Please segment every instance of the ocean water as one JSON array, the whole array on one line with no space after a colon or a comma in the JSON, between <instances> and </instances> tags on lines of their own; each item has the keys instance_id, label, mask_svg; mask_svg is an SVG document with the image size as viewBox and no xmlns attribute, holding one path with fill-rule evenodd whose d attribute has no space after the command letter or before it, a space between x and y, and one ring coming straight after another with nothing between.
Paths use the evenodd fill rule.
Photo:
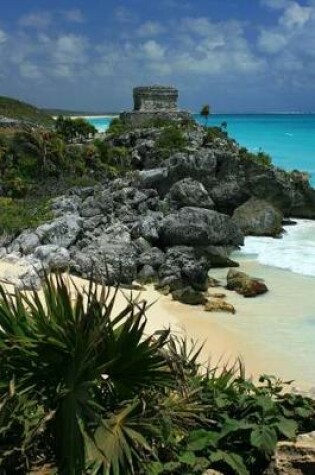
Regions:
<instances>
[{"instance_id":1,"label":"ocean water","mask_svg":"<svg viewBox=\"0 0 315 475\"><path fill-rule=\"evenodd\" d=\"M288 270L298 274L315 277L315 221L307 220L295 220L297 224L283 227L285 231L281 238L256 237L251 236L245 237L245 244L240 251L236 252L234 256L237 260L238 256L256 260L262 264ZM314 290L315 288L315 278L314 280Z\"/></svg>"}]
</instances>

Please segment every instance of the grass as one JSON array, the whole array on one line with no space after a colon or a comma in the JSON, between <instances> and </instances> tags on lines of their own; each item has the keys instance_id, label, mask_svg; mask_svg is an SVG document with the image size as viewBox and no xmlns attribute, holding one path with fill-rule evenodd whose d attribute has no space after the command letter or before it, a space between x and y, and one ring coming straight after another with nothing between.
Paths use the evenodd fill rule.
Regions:
<instances>
[{"instance_id":1,"label":"grass","mask_svg":"<svg viewBox=\"0 0 315 475\"><path fill-rule=\"evenodd\" d=\"M34 106L24 102L8 97L0 96L0 116L3 116L14 119L32 122L40 125L47 126L53 126L54 122L51 116L44 112L40 109Z\"/></svg>"},{"instance_id":2,"label":"grass","mask_svg":"<svg viewBox=\"0 0 315 475\"><path fill-rule=\"evenodd\" d=\"M45 222L52 218L52 217L49 207L49 200L45 199L41 199L35 200L30 198L21 200L4 197L0 197L0 233L17 234L27 228L34 228Z\"/></svg>"}]
</instances>

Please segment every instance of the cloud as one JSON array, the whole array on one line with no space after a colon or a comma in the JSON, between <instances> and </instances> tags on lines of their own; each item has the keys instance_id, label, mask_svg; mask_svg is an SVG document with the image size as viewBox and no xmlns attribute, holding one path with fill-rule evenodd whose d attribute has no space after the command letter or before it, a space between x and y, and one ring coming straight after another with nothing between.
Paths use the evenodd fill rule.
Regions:
<instances>
[{"instance_id":1,"label":"cloud","mask_svg":"<svg viewBox=\"0 0 315 475\"><path fill-rule=\"evenodd\" d=\"M139 37L152 37L157 36L162 34L166 31L164 26L157 22L151 21L147 21L138 28L137 33Z\"/></svg>"},{"instance_id":2,"label":"cloud","mask_svg":"<svg viewBox=\"0 0 315 475\"><path fill-rule=\"evenodd\" d=\"M261 0L261 5L269 7L276 10L280 10L285 8L286 7L290 4L290 0Z\"/></svg>"},{"instance_id":3,"label":"cloud","mask_svg":"<svg viewBox=\"0 0 315 475\"><path fill-rule=\"evenodd\" d=\"M142 48L147 58L154 61L163 59L165 56L165 48L154 40L150 40L143 44Z\"/></svg>"},{"instance_id":4,"label":"cloud","mask_svg":"<svg viewBox=\"0 0 315 475\"><path fill-rule=\"evenodd\" d=\"M0 30L0 45L4 44L7 40L7 34L2 30Z\"/></svg>"},{"instance_id":5,"label":"cloud","mask_svg":"<svg viewBox=\"0 0 315 475\"><path fill-rule=\"evenodd\" d=\"M28 79L40 79L43 77L39 67L35 64L32 64L31 62L25 61L27 62L22 62L19 66L19 70L22 77Z\"/></svg>"},{"instance_id":6,"label":"cloud","mask_svg":"<svg viewBox=\"0 0 315 475\"><path fill-rule=\"evenodd\" d=\"M120 22L125 23L129 23L133 22L136 18L136 17L132 11L127 8L123 6L120 6L116 8L114 12L116 19Z\"/></svg>"},{"instance_id":7,"label":"cloud","mask_svg":"<svg viewBox=\"0 0 315 475\"><path fill-rule=\"evenodd\" d=\"M273 31L265 31L263 30L260 35L258 41L258 45L261 50L267 53L275 54L282 50L286 46L289 41L287 37L279 32Z\"/></svg>"},{"instance_id":8,"label":"cloud","mask_svg":"<svg viewBox=\"0 0 315 475\"><path fill-rule=\"evenodd\" d=\"M285 9L284 13L278 22L282 25L288 28L297 27L301 27L310 20L314 8L306 6L306 8L295 2L291 2Z\"/></svg>"},{"instance_id":9,"label":"cloud","mask_svg":"<svg viewBox=\"0 0 315 475\"><path fill-rule=\"evenodd\" d=\"M51 24L52 20L52 13L47 11L39 11L37 12L33 12L28 14L21 17L19 21L19 24L24 27L31 27L39 29L43 29L48 27Z\"/></svg>"},{"instance_id":10,"label":"cloud","mask_svg":"<svg viewBox=\"0 0 315 475\"><path fill-rule=\"evenodd\" d=\"M66 10L62 11L62 15L66 21L74 23L83 23L85 20L83 13L78 9L74 9L70 10Z\"/></svg>"}]
</instances>

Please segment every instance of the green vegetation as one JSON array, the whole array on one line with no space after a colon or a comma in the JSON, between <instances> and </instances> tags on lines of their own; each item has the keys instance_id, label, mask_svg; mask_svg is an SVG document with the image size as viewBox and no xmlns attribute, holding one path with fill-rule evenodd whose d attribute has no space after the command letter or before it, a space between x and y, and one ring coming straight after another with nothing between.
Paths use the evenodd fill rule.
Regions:
<instances>
[{"instance_id":1,"label":"green vegetation","mask_svg":"<svg viewBox=\"0 0 315 475\"><path fill-rule=\"evenodd\" d=\"M56 121L55 125L55 129L58 135L62 138L68 142L71 142L75 139L82 141L94 136L97 132L97 129L91 124L83 118L79 118L73 119L61 116L59 116Z\"/></svg>"},{"instance_id":2,"label":"green vegetation","mask_svg":"<svg viewBox=\"0 0 315 475\"><path fill-rule=\"evenodd\" d=\"M5 234L16 235L24 229L27 228L34 228L45 222L52 218L51 212L49 206L48 199L34 199L30 198L21 200L14 199L7 197L0 197L0 234Z\"/></svg>"},{"instance_id":3,"label":"green vegetation","mask_svg":"<svg viewBox=\"0 0 315 475\"><path fill-rule=\"evenodd\" d=\"M203 106L200 112L200 114L205 120L205 125L207 128L208 122L208 121L211 111L210 106L211 105L207 104Z\"/></svg>"},{"instance_id":4,"label":"green vegetation","mask_svg":"<svg viewBox=\"0 0 315 475\"><path fill-rule=\"evenodd\" d=\"M179 152L183 151L188 144L188 142L184 135L181 127L173 124L173 125L163 128L159 137L156 143L156 149L161 156L168 158L172 153Z\"/></svg>"},{"instance_id":5,"label":"green vegetation","mask_svg":"<svg viewBox=\"0 0 315 475\"><path fill-rule=\"evenodd\" d=\"M34 123L39 125L52 127L54 125L54 121L50 115L35 107L31 105L21 101L7 97L0 96L0 116L4 116L12 119L21 120Z\"/></svg>"},{"instance_id":6,"label":"green vegetation","mask_svg":"<svg viewBox=\"0 0 315 475\"><path fill-rule=\"evenodd\" d=\"M220 370L202 367L198 362L201 348L164 330L151 335L146 334L146 303L138 298L126 301L125 308L117 312L115 305L118 290L99 289L93 284L82 294L77 288L74 295L69 289L69 284L60 276L46 277L42 299L36 291L29 295L17 292L11 296L0 286L0 396L1 400L0 469L4 474L15 473L22 475L44 465L51 467L51 473L81 475L85 474L116 475L201 474L210 467L235 475L261 474L270 460L278 440L293 439L301 431L310 431L315 429L315 402L299 395L285 393L281 381L263 375L258 386L246 379L242 366Z\"/></svg>"},{"instance_id":7,"label":"green vegetation","mask_svg":"<svg viewBox=\"0 0 315 475\"><path fill-rule=\"evenodd\" d=\"M209 127L206 129L206 133L203 144L206 145L213 143L216 139L232 141L229 137L227 132L221 127L213 126L215 127Z\"/></svg>"},{"instance_id":8,"label":"green vegetation","mask_svg":"<svg viewBox=\"0 0 315 475\"><path fill-rule=\"evenodd\" d=\"M263 166L268 167L272 165L272 159L270 155L260 150L257 154L248 151L248 149L244 147L241 147L239 151L239 155L241 159L247 161L245 160L251 161L258 164Z\"/></svg>"}]
</instances>

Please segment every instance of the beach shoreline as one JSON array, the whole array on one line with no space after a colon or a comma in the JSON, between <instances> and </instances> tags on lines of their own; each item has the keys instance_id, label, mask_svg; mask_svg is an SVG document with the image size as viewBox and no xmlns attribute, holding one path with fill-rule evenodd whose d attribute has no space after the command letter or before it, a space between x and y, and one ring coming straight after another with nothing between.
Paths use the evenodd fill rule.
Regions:
<instances>
[{"instance_id":1,"label":"beach shoreline","mask_svg":"<svg viewBox=\"0 0 315 475\"><path fill-rule=\"evenodd\" d=\"M264 279L270 290L267 294L254 298L246 298L232 291L225 289L227 269L212 269L210 275L220 281L223 287L209 288L209 293L224 292L227 302L232 304L236 310L236 315L218 312L205 312L202 306L188 306L172 300L169 296L163 296L150 286L140 293L140 298L146 300L150 306L147 313L147 333L169 327L172 332L186 337L204 345L201 355L201 361L205 364L211 360L211 367L231 365L239 359L244 363L247 376L257 380L260 374L272 374L284 380L295 380L294 385L307 390L315 385L315 370L307 366L307 361L311 361L311 347L299 348L294 340L296 330L306 317L315 314L315 304L312 293L314 288L315 278L305 276L261 264L256 261L241 258L239 270L260 278ZM19 264L0 261L0 277L1 283L7 279L8 274L20 273ZM124 296L130 296L130 290L122 290L117 301L117 309L122 308L126 301ZM80 287L86 286L87 281L77 277L73 277L74 282ZM138 291L133 291L132 296L138 295Z\"/></svg>"}]
</instances>

